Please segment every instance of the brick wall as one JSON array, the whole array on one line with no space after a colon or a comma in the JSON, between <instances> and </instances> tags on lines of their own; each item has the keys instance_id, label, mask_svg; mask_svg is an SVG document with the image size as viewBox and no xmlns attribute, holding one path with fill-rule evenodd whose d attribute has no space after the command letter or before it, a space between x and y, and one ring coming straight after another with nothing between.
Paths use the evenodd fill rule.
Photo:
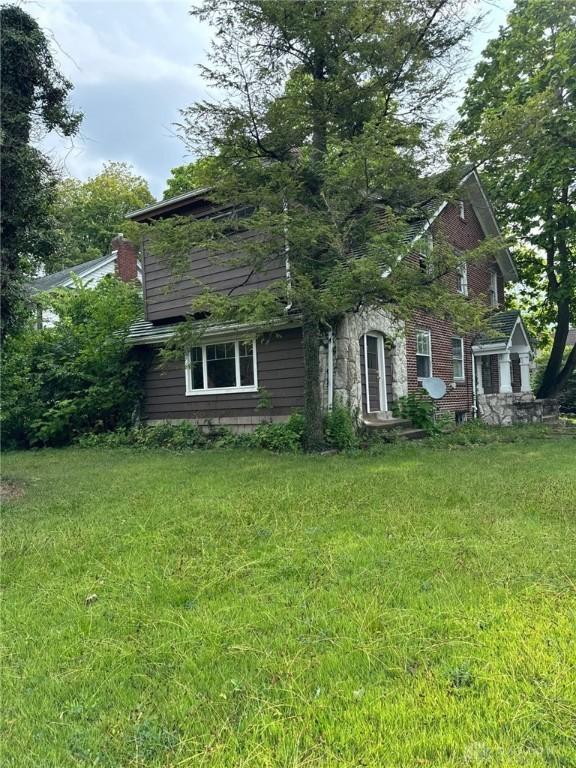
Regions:
<instances>
[{"instance_id":1,"label":"brick wall","mask_svg":"<svg viewBox=\"0 0 576 768\"><path fill-rule=\"evenodd\" d=\"M138 279L137 262L137 252L133 243L119 234L111 241L110 250L117 252L116 263L116 272L120 279L127 283Z\"/></svg>"},{"instance_id":2,"label":"brick wall","mask_svg":"<svg viewBox=\"0 0 576 768\"><path fill-rule=\"evenodd\" d=\"M471 346L474 338L470 335L464 335L464 361L465 381L454 383L452 349L452 337L461 335L455 331L451 323L421 312L415 314L413 322L407 324L408 390L413 393L420 386L416 369L416 330L430 330L432 359L432 375L443 379L447 386L447 394L438 404L439 410L445 412L463 411L470 413L473 407L472 362ZM484 238L483 232L470 204L466 202L464 221L460 216L459 206L454 204L447 205L433 226L433 233L440 230L449 243L462 252L468 251L476 247ZM498 278L498 299L501 304L504 300L504 284L502 275L495 261L490 259L468 263L467 271L469 296L483 295L488 305L492 270L496 271ZM457 277L455 273L445 278L455 292Z\"/></svg>"}]
</instances>

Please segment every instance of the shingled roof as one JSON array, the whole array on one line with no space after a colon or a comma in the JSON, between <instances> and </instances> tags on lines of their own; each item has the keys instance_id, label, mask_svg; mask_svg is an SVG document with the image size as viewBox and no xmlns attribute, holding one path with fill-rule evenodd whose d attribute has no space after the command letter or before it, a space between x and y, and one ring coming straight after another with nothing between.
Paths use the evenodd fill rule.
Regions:
<instances>
[{"instance_id":1,"label":"shingled roof","mask_svg":"<svg viewBox=\"0 0 576 768\"><path fill-rule=\"evenodd\" d=\"M67 267L59 271L33 280L29 285L30 292L34 294L62 287L69 283L72 275L80 277L87 272L90 272L109 261L111 257L110 253L105 255L83 263Z\"/></svg>"}]
</instances>

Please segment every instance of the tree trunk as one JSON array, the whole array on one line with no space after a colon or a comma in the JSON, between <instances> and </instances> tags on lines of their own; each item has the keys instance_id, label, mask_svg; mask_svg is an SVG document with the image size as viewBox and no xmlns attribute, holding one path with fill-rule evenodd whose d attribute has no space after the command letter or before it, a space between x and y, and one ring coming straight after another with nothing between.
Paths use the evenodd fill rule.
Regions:
<instances>
[{"instance_id":1,"label":"tree trunk","mask_svg":"<svg viewBox=\"0 0 576 768\"><path fill-rule=\"evenodd\" d=\"M307 452L316 452L324 448L323 431L323 418L321 401L319 356L320 352L320 324L317 315L307 307L303 309L303 328L304 374L304 412L305 424L304 447Z\"/></svg>"},{"instance_id":2,"label":"tree trunk","mask_svg":"<svg viewBox=\"0 0 576 768\"><path fill-rule=\"evenodd\" d=\"M569 301L563 300L558 303L557 321L552 348L540 386L537 392L537 398L546 398L553 397L558 391L560 387L560 376L567 337L569 332L570 312Z\"/></svg>"}]
</instances>

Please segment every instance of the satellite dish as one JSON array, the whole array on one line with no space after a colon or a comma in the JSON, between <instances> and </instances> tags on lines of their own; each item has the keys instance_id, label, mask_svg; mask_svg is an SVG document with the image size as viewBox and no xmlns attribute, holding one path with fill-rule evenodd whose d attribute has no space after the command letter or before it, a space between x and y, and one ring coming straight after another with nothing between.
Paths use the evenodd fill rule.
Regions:
<instances>
[{"instance_id":1,"label":"satellite dish","mask_svg":"<svg viewBox=\"0 0 576 768\"><path fill-rule=\"evenodd\" d=\"M446 384L441 378L435 377L422 378L422 386L433 399L441 399L446 393Z\"/></svg>"}]
</instances>

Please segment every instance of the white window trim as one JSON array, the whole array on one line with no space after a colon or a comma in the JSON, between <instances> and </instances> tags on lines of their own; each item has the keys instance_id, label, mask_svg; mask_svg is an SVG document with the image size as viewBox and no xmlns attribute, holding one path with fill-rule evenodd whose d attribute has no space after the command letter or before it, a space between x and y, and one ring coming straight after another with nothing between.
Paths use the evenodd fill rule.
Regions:
<instances>
[{"instance_id":1,"label":"white window trim","mask_svg":"<svg viewBox=\"0 0 576 768\"><path fill-rule=\"evenodd\" d=\"M462 221L466 221L465 210L465 205L463 200L459 200L459 216Z\"/></svg>"},{"instance_id":2,"label":"white window trim","mask_svg":"<svg viewBox=\"0 0 576 768\"><path fill-rule=\"evenodd\" d=\"M462 261L457 270L458 275L461 279L462 283L462 291L457 286L457 292L464 296L468 296L468 276L467 265L466 261Z\"/></svg>"},{"instance_id":3,"label":"white window trim","mask_svg":"<svg viewBox=\"0 0 576 768\"><path fill-rule=\"evenodd\" d=\"M210 395L227 394L245 392L258 392L256 340L252 338L253 362L253 372L254 384L243 386L239 385L232 387L208 388L206 385L208 381L207 370L207 366L206 347L214 344L227 343L231 343L231 340L226 341L220 340L211 342L207 344L202 344L194 345L202 348L202 355L203 377L204 387L201 389L192 389L192 364L190 350L185 353L185 372L186 396ZM240 340L234 340L235 348L235 371L236 381L240 382L240 359L239 348Z\"/></svg>"},{"instance_id":4,"label":"white window trim","mask_svg":"<svg viewBox=\"0 0 576 768\"><path fill-rule=\"evenodd\" d=\"M464 344L464 338L459 336L452 336L452 340L459 340L460 344L461 352L462 372L462 376L458 377L454 375L454 362L457 358L454 357L454 352L452 349L453 373L453 378L455 382L463 382L466 380L465 369Z\"/></svg>"},{"instance_id":5,"label":"white window trim","mask_svg":"<svg viewBox=\"0 0 576 768\"><path fill-rule=\"evenodd\" d=\"M425 378L429 378L433 376L433 362L432 353L431 332L430 330L422 329L416 329L416 357L428 357L430 363L429 367L430 369L428 377L422 377L418 376L416 380L421 381ZM418 344L417 340L419 334L423 334L427 335L428 339L428 343L429 355L424 355L418 352Z\"/></svg>"}]
</instances>

